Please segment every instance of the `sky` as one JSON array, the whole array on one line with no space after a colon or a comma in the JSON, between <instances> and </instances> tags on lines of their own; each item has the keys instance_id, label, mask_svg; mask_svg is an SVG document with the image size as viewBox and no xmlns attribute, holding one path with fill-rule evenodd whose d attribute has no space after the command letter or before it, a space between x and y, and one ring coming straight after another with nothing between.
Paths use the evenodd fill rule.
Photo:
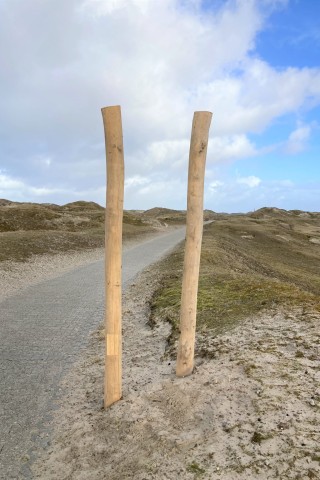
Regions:
<instances>
[{"instance_id":1,"label":"sky","mask_svg":"<svg viewBox=\"0 0 320 480\"><path fill-rule=\"evenodd\" d=\"M218 212L246 212L266 206L320 212L320 0L0 0L0 197L12 200L63 204L78 200L89 200L105 205L106 175L105 149L101 107L121 105L125 164L125 209L147 209L155 206L179 209L186 209L188 160L193 112L204 110L213 112L207 156L204 206Z\"/></svg>"}]
</instances>

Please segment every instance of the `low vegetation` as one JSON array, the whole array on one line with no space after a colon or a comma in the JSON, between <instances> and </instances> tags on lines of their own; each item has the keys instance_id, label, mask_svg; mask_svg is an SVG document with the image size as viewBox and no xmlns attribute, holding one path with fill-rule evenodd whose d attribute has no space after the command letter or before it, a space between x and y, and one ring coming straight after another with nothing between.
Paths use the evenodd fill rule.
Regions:
<instances>
[{"instance_id":1,"label":"low vegetation","mask_svg":"<svg viewBox=\"0 0 320 480\"><path fill-rule=\"evenodd\" d=\"M53 204L43 204L11 202L7 200L0 200L0 261L26 261L33 255L48 253L52 254L97 248L104 246L104 231L105 209L99 205L93 202L78 201L61 206ZM150 222L144 220L139 212L125 211L123 222L123 235L125 240L148 234L155 230L155 226Z\"/></svg>"},{"instance_id":2,"label":"low vegetation","mask_svg":"<svg viewBox=\"0 0 320 480\"><path fill-rule=\"evenodd\" d=\"M105 226L105 208L94 202L78 201L63 205L11 202L10 200L0 199L0 262L7 261L27 261L32 255L51 254L98 248L104 246ZM155 208L150 210L142 211L132 210L123 212L123 237L124 241L140 238L167 227L184 224L186 219L186 212L161 208ZM210 219L216 217L212 211L205 211L205 218Z\"/></svg>"},{"instance_id":3,"label":"low vegetation","mask_svg":"<svg viewBox=\"0 0 320 480\"><path fill-rule=\"evenodd\" d=\"M213 223L205 226L203 238L198 297L197 330L215 335L233 327L245 318L262 310L280 306L287 308L303 305L306 309L320 311L320 213L312 213L265 208L246 215L217 215ZM172 325L172 334L169 341L172 350L178 335L182 272L183 264L183 245L158 265L158 272L161 279L160 286L154 294L151 304L151 324L161 320L168 320Z\"/></svg>"},{"instance_id":4,"label":"low vegetation","mask_svg":"<svg viewBox=\"0 0 320 480\"><path fill-rule=\"evenodd\" d=\"M94 202L78 201L63 205L10 202L10 200L0 199L0 261L26 261L33 255L48 253L52 254L63 252L96 248L104 246L105 208ZM186 219L186 212L162 208L155 208L150 210L142 211L132 210L123 212L123 237L124 241L142 237L156 231L160 228L184 224ZM215 217L214 212L205 211L205 219L211 219Z\"/></svg>"},{"instance_id":5,"label":"low vegetation","mask_svg":"<svg viewBox=\"0 0 320 480\"><path fill-rule=\"evenodd\" d=\"M289 307L299 305L320 311L320 213L303 212L298 210L288 211L272 208L264 208L245 215L217 214L211 211L205 211L205 220L214 220L204 227L199 286L197 327L200 332L210 332L215 335L234 326L242 319L260 311L278 306ZM19 203L0 199L0 261L26 261L33 255L48 253L52 254L104 247L104 229L105 209L96 203L80 201L61 206L52 204ZM170 344L174 345L178 332L183 260L183 245L158 265L158 272L161 282L151 301L151 323L166 319L173 325ZM186 212L161 208L155 208L145 211L124 211L123 232L124 240L142 237L164 227L185 224Z\"/></svg>"}]
</instances>

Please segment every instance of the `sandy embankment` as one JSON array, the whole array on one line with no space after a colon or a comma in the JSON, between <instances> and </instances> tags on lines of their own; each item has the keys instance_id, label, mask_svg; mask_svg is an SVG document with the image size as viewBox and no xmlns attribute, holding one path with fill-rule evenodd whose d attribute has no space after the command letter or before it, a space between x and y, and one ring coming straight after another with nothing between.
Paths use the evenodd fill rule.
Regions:
<instances>
[{"instance_id":1,"label":"sandy embankment","mask_svg":"<svg viewBox=\"0 0 320 480\"><path fill-rule=\"evenodd\" d=\"M198 359L193 375L184 379L175 378L173 361L163 358L169 327L166 323L160 323L152 330L148 325L149 314L148 302L157 282L155 268L138 276L135 284L124 294L124 320L123 399L106 411L102 409L104 346L102 330L94 333L85 354L64 380L61 406L54 419L55 432L51 446L43 452L34 468L35 478L46 480L106 480L192 479L196 478L233 480L292 479L304 480L320 478L320 430L319 315L298 308L292 312L270 311L249 319L231 332L214 338L208 343L206 338L199 339L211 352L212 359Z\"/></svg>"}]
</instances>

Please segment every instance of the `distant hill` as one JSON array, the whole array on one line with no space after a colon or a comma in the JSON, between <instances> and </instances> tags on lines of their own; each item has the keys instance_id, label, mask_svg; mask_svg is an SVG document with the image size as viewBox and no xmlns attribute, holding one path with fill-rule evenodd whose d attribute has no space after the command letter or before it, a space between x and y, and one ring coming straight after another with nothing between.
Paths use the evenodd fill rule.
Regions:
<instances>
[{"instance_id":1,"label":"distant hill","mask_svg":"<svg viewBox=\"0 0 320 480\"><path fill-rule=\"evenodd\" d=\"M182 224L186 223L186 210L177 210L165 208L157 207L150 209L143 212L142 215L145 219L145 217L158 220L160 223L169 224ZM204 221L212 220L216 218L217 214L211 210L204 210Z\"/></svg>"},{"instance_id":2,"label":"distant hill","mask_svg":"<svg viewBox=\"0 0 320 480\"><path fill-rule=\"evenodd\" d=\"M0 206L4 206L9 204L13 202L10 201L5 199L0 199Z\"/></svg>"},{"instance_id":3,"label":"distant hill","mask_svg":"<svg viewBox=\"0 0 320 480\"><path fill-rule=\"evenodd\" d=\"M203 213L204 215L204 221L214 220L216 218L221 214L219 214L211 210L205 209Z\"/></svg>"},{"instance_id":4,"label":"distant hill","mask_svg":"<svg viewBox=\"0 0 320 480\"><path fill-rule=\"evenodd\" d=\"M187 212L183 211L165 208L158 207L154 207L154 208L147 210L143 211L143 215L145 216L149 216L156 217L166 215L174 215L178 214L179 215L183 213L185 214Z\"/></svg>"},{"instance_id":5,"label":"distant hill","mask_svg":"<svg viewBox=\"0 0 320 480\"><path fill-rule=\"evenodd\" d=\"M33 255L48 253L53 254L65 251L75 251L103 247L105 238L105 208L94 202L78 201L60 205L48 203L16 202L0 198L0 262L7 260L25 261ZM314 226L320 219L320 213L314 212L304 212L300 210L287 210L265 207L247 214L228 214L216 213L210 210L204 210L204 221L214 220L212 227L217 230L222 223L229 225L243 217L244 221L260 224L262 229L270 223L288 232L279 236L286 239L289 231L295 231L308 236L309 245L319 245L319 228ZM145 211L135 210L125 210L123 214L123 236L124 240L139 238L170 226L186 224L186 211L156 207Z\"/></svg>"},{"instance_id":6,"label":"distant hill","mask_svg":"<svg viewBox=\"0 0 320 480\"><path fill-rule=\"evenodd\" d=\"M55 230L66 231L77 231L90 228L100 228L104 221L104 208L92 202L76 202L62 206L51 204L23 203L18 202L2 201L0 205L0 232L13 231Z\"/></svg>"},{"instance_id":7,"label":"distant hill","mask_svg":"<svg viewBox=\"0 0 320 480\"><path fill-rule=\"evenodd\" d=\"M66 204L61 206L56 204L46 203L41 204L29 202L14 202L4 199L0 199L0 232L21 231L49 230L74 232L86 230L98 229L103 229L105 220L105 208L94 202L78 201ZM123 214L124 229L129 229L133 227L155 227L164 226L168 224L176 224L185 223L186 215L185 211L172 210L163 208L154 208L146 211L125 210Z\"/></svg>"},{"instance_id":8,"label":"distant hill","mask_svg":"<svg viewBox=\"0 0 320 480\"><path fill-rule=\"evenodd\" d=\"M284 218L295 217L314 218L319 216L320 214L319 212L307 212L300 210L289 210L281 209L274 207L264 207L252 212L248 213L249 217L258 219L263 218Z\"/></svg>"},{"instance_id":9,"label":"distant hill","mask_svg":"<svg viewBox=\"0 0 320 480\"><path fill-rule=\"evenodd\" d=\"M62 208L66 210L84 210L82 209L89 210L100 210L104 211L104 207L103 207L98 204L94 202L80 201L76 201L74 202L65 204Z\"/></svg>"},{"instance_id":10,"label":"distant hill","mask_svg":"<svg viewBox=\"0 0 320 480\"><path fill-rule=\"evenodd\" d=\"M0 262L8 260L25 261L34 255L48 253L52 254L69 251L75 251L103 247L105 238L105 208L94 202L77 201L62 206L48 203L43 204L18 202L2 199L0 203ZM125 210L123 218L123 239L127 240L143 236L154 232L158 221L145 221L139 212Z\"/></svg>"},{"instance_id":11,"label":"distant hill","mask_svg":"<svg viewBox=\"0 0 320 480\"><path fill-rule=\"evenodd\" d=\"M285 216L287 215L287 211L282 209L271 207L264 207L247 214L252 218L260 218L270 216Z\"/></svg>"},{"instance_id":12,"label":"distant hill","mask_svg":"<svg viewBox=\"0 0 320 480\"><path fill-rule=\"evenodd\" d=\"M41 204L29 202L15 202L5 199L0 199L0 232L27 231L49 231L82 232L86 230L103 231L105 219L105 208L95 202L79 201L68 203L61 206L56 204L46 203ZM164 226L186 224L186 211L157 207L145 211L131 210L125 210L123 216L124 231L132 231L137 227L155 228ZM273 207L264 207L252 212L236 215L246 215L253 219L265 219L274 218L280 221L297 218L318 218L320 213L314 212L306 212L299 210L286 210ZM222 214L209 210L204 210L204 221L226 218L236 214Z\"/></svg>"},{"instance_id":13,"label":"distant hill","mask_svg":"<svg viewBox=\"0 0 320 480\"><path fill-rule=\"evenodd\" d=\"M147 210L142 213L142 217L146 219L150 222L151 221L156 221L160 224L164 225L175 224L184 224L186 221L186 212L177 210L157 207Z\"/></svg>"}]
</instances>

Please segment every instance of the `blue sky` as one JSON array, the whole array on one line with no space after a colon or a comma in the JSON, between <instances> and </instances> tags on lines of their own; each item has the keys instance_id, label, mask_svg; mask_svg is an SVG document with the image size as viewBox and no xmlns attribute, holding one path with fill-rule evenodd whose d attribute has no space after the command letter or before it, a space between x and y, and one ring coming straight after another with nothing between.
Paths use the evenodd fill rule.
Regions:
<instances>
[{"instance_id":1,"label":"blue sky","mask_svg":"<svg viewBox=\"0 0 320 480\"><path fill-rule=\"evenodd\" d=\"M122 109L126 170L125 207L143 209L159 206L184 209L186 205L188 154L193 111L208 110L213 112L207 160L205 188L205 206L216 211L248 211L265 206L320 211L320 25L320 0L67 0L0 0L0 197L18 201L52 202L61 204L81 199L105 203L105 159L103 130L100 110L102 106L120 104Z\"/></svg>"}]
</instances>

